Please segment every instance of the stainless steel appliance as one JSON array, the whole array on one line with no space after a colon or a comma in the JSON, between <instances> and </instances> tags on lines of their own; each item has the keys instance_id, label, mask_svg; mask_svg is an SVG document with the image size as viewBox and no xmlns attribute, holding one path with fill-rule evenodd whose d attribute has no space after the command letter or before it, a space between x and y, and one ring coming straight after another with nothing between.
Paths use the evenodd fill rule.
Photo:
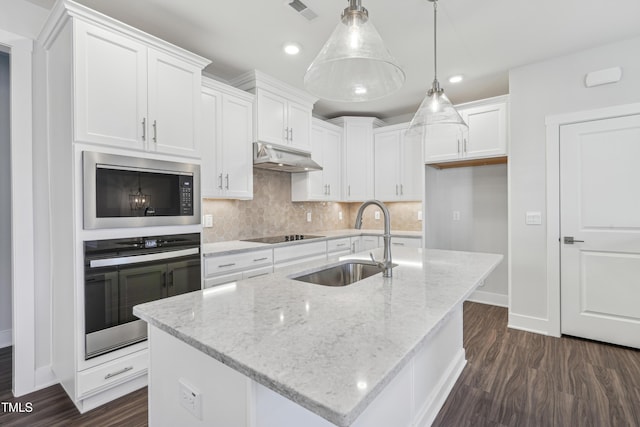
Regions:
<instances>
[{"instance_id":1,"label":"stainless steel appliance","mask_svg":"<svg viewBox=\"0 0 640 427\"><path fill-rule=\"evenodd\" d=\"M121 239L84 241L85 277L84 283L85 339L85 360L128 345L145 340L147 336L146 323L132 315L132 309L134 305L201 289L200 233Z\"/></svg>"},{"instance_id":2,"label":"stainless steel appliance","mask_svg":"<svg viewBox=\"0 0 640 427\"><path fill-rule=\"evenodd\" d=\"M254 142L254 167L258 168L288 172L306 172L323 170L322 166L318 165L311 157L310 153L303 151L294 149L290 147L267 143L258 142Z\"/></svg>"},{"instance_id":3,"label":"stainless steel appliance","mask_svg":"<svg viewBox=\"0 0 640 427\"><path fill-rule=\"evenodd\" d=\"M287 234L289 235L272 236L264 237L249 239L243 239L242 241L273 244L301 240L306 240L324 237L324 236L311 235L293 234Z\"/></svg>"},{"instance_id":4,"label":"stainless steel appliance","mask_svg":"<svg viewBox=\"0 0 640 427\"><path fill-rule=\"evenodd\" d=\"M83 151L83 167L84 229L200 224L200 166L196 164L182 163Z\"/></svg>"}]
</instances>

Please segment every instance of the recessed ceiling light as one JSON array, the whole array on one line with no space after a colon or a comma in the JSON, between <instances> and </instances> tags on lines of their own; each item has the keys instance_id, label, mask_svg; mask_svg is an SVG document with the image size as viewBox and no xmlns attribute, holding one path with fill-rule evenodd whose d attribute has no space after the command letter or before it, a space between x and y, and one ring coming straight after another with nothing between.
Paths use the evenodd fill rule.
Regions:
<instances>
[{"instance_id":1,"label":"recessed ceiling light","mask_svg":"<svg viewBox=\"0 0 640 427\"><path fill-rule=\"evenodd\" d=\"M301 48L300 44L293 42L289 42L291 43L286 43L283 47L285 53L289 55L296 55L300 52Z\"/></svg>"},{"instance_id":2,"label":"recessed ceiling light","mask_svg":"<svg viewBox=\"0 0 640 427\"><path fill-rule=\"evenodd\" d=\"M454 75L449 78L449 82L452 83L458 83L462 81L463 80L463 76L461 75Z\"/></svg>"}]
</instances>

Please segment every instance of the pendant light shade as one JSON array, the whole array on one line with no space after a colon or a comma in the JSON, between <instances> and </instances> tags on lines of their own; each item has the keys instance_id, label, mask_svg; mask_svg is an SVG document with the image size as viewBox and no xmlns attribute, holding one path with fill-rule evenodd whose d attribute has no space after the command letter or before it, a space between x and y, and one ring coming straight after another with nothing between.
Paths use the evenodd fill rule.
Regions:
<instances>
[{"instance_id":1,"label":"pendant light shade","mask_svg":"<svg viewBox=\"0 0 640 427\"><path fill-rule=\"evenodd\" d=\"M407 134L423 134L427 126L442 125L456 125L466 129L467 125L444 93L444 89L441 88L437 77L437 0L427 0L434 3L434 79L432 85L414 116L410 124Z\"/></svg>"},{"instance_id":2,"label":"pendant light shade","mask_svg":"<svg viewBox=\"0 0 640 427\"><path fill-rule=\"evenodd\" d=\"M334 101L355 102L368 101L381 98L399 89L405 81L405 74L386 48L379 34L368 17L368 13L359 0L349 0L350 6L345 9L340 22L307 70L304 79L304 84L307 91L321 98Z\"/></svg>"}]
</instances>

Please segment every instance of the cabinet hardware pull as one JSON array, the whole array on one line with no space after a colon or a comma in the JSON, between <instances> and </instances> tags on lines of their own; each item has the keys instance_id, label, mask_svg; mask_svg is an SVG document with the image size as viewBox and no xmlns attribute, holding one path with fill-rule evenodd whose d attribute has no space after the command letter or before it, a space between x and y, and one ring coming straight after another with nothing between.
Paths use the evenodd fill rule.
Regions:
<instances>
[{"instance_id":1,"label":"cabinet hardware pull","mask_svg":"<svg viewBox=\"0 0 640 427\"><path fill-rule=\"evenodd\" d=\"M336 247L342 247L348 245L345 243L339 243L341 244L337 244Z\"/></svg>"},{"instance_id":2,"label":"cabinet hardware pull","mask_svg":"<svg viewBox=\"0 0 640 427\"><path fill-rule=\"evenodd\" d=\"M133 366L128 366L118 371L107 374L104 378L106 380L122 374L127 372L133 370Z\"/></svg>"},{"instance_id":3,"label":"cabinet hardware pull","mask_svg":"<svg viewBox=\"0 0 640 427\"><path fill-rule=\"evenodd\" d=\"M166 288L167 286L167 273L165 272L162 273L163 281L163 288Z\"/></svg>"},{"instance_id":4,"label":"cabinet hardware pull","mask_svg":"<svg viewBox=\"0 0 640 427\"><path fill-rule=\"evenodd\" d=\"M327 185L324 185L324 195L327 195L328 194Z\"/></svg>"},{"instance_id":5,"label":"cabinet hardware pull","mask_svg":"<svg viewBox=\"0 0 640 427\"><path fill-rule=\"evenodd\" d=\"M397 196L399 194L398 191L398 187L397 183L395 187L396 191L395 190Z\"/></svg>"},{"instance_id":6,"label":"cabinet hardware pull","mask_svg":"<svg viewBox=\"0 0 640 427\"><path fill-rule=\"evenodd\" d=\"M226 185L225 187L228 191L229 189L229 174L226 174L225 180L226 178Z\"/></svg>"},{"instance_id":7,"label":"cabinet hardware pull","mask_svg":"<svg viewBox=\"0 0 640 427\"><path fill-rule=\"evenodd\" d=\"M463 139L463 149L466 154L467 150L467 139L465 139L467 138Z\"/></svg>"},{"instance_id":8,"label":"cabinet hardware pull","mask_svg":"<svg viewBox=\"0 0 640 427\"><path fill-rule=\"evenodd\" d=\"M222 190L223 188L223 175L221 172L219 175L219 183L218 188Z\"/></svg>"},{"instance_id":9,"label":"cabinet hardware pull","mask_svg":"<svg viewBox=\"0 0 640 427\"><path fill-rule=\"evenodd\" d=\"M169 272L169 278L168 285L169 287L173 287L174 285L174 272L173 270Z\"/></svg>"},{"instance_id":10,"label":"cabinet hardware pull","mask_svg":"<svg viewBox=\"0 0 640 427\"><path fill-rule=\"evenodd\" d=\"M227 264L219 265L218 268L224 268L233 266L237 265L234 263L231 263Z\"/></svg>"},{"instance_id":11,"label":"cabinet hardware pull","mask_svg":"<svg viewBox=\"0 0 640 427\"><path fill-rule=\"evenodd\" d=\"M403 184L400 184L400 195L403 195Z\"/></svg>"},{"instance_id":12,"label":"cabinet hardware pull","mask_svg":"<svg viewBox=\"0 0 640 427\"><path fill-rule=\"evenodd\" d=\"M152 125L154 133L153 132L153 137L152 139L154 143L157 143L157 122L158 121L154 120L153 125Z\"/></svg>"},{"instance_id":13,"label":"cabinet hardware pull","mask_svg":"<svg viewBox=\"0 0 640 427\"><path fill-rule=\"evenodd\" d=\"M405 244L401 242L392 242L393 245L402 246L406 245Z\"/></svg>"},{"instance_id":14,"label":"cabinet hardware pull","mask_svg":"<svg viewBox=\"0 0 640 427\"><path fill-rule=\"evenodd\" d=\"M263 276L270 274L271 273L266 272L264 273L257 274L255 275L251 275L246 278L250 279L248 278L253 278Z\"/></svg>"},{"instance_id":15,"label":"cabinet hardware pull","mask_svg":"<svg viewBox=\"0 0 640 427\"><path fill-rule=\"evenodd\" d=\"M293 128L290 128L290 141L293 141Z\"/></svg>"},{"instance_id":16,"label":"cabinet hardware pull","mask_svg":"<svg viewBox=\"0 0 640 427\"><path fill-rule=\"evenodd\" d=\"M261 258L255 259L252 261L256 262L263 261L268 259L268 257L263 257Z\"/></svg>"},{"instance_id":17,"label":"cabinet hardware pull","mask_svg":"<svg viewBox=\"0 0 640 427\"><path fill-rule=\"evenodd\" d=\"M329 183L328 188L328 195L332 194L331 193L331 188Z\"/></svg>"},{"instance_id":18,"label":"cabinet hardware pull","mask_svg":"<svg viewBox=\"0 0 640 427\"><path fill-rule=\"evenodd\" d=\"M350 189L350 185L348 185L348 196L352 195L351 194Z\"/></svg>"},{"instance_id":19,"label":"cabinet hardware pull","mask_svg":"<svg viewBox=\"0 0 640 427\"><path fill-rule=\"evenodd\" d=\"M457 151L459 154L461 150L460 147L460 141L458 138L457 143Z\"/></svg>"},{"instance_id":20,"label":"cabinet hardware pull","mask_svg":"<svg viewBox=\"0 0 640 427\"><path fill-rule=\"evenodd\" d=\"M145 141L146 139L146 117L144 117L142 121L142 140Z\"/></svg>"}]
</instances>

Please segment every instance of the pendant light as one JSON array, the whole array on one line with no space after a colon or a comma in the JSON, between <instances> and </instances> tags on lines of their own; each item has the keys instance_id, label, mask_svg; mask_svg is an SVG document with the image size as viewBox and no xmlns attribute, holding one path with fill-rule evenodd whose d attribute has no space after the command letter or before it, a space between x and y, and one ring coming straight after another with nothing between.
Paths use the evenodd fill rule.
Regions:
<instances>
[{"instance_id":1,"label":"pendant light","mask_svg":"<svg viewBox=\"0 0 640 427\"><path fill-rule=\"evenodd\" d=\"M332 101L355 102L368 101L381 98L399 89L405 81L405 74L386 48L380 36L369 18L367 9L361 6L361 0L349 0L349 7L345 8L341 17L341 21L305 73L304 84L307 91L321 98Z\"/></svg>"},{"instance_id":2,"label":"pendant light","mask_svg":"<svg viewBox=\"0 0 640 427\"><path fill-rule=\"evenodd\" d=\"M437 78L437 0L427 0L433 3L434 9L434 79L432 85L414 116L411 122L407 133L412 133L422 131L426 126L439 125L458 125L466 129L467 125L444 93L444 89L440 87L440 84Z\"/></svg>"}]
</instances>

